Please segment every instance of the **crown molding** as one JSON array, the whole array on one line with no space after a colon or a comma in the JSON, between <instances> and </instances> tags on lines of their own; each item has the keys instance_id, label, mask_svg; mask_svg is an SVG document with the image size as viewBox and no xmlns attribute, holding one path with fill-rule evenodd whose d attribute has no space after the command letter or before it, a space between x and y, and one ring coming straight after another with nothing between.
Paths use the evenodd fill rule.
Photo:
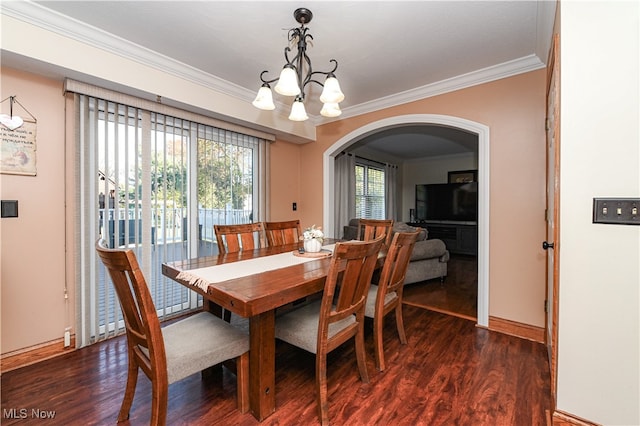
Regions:
<instances>
[{"instance_id":1,"label":"crown molding","mask_svg":"<svg viewBox=\"0 0 640 426\"><path fill-rule=\"evenodd\" d=\"M392 107L447 93L485 83L540 69L546 66L537 56L532 54L521 58L506 62L458 76L402 92L350 107L344 108L342 118L355 116L370 112Z\"/></svg>"},{"instance_id":2,"label":"crown molding","mask_svg":"<svg viewBox=\"0 0 640 426\"><path fill-rule=\"evenodd\" d=\"M74 40L139 63L221 93L250 103L255 95L254 91L247 89L124 39L75 19L51 10L31 1L2 1L1 13L8 16ZM533 54L528 56L409 90L343 109L343 113L339 118L327 119L318 115L310 115L312 122L317 125L400 105L531 71L545 67L545 63ZM286 110L287 106L279 103L278 110Z\"/></svg>"},{"instance_id":3,"label":"crown molding","mask_svg":"<svg viewBox=\"0 0 640 426\"><path fill-rule=\"evenodd\" d=\"M110 53L147 66L236 98L253 100L254 93L244 88L171 58L73 18L67 16L30 1L11 1L2 3L2 14L9 16L27 23Z\"/></svg>"}]
</instances>

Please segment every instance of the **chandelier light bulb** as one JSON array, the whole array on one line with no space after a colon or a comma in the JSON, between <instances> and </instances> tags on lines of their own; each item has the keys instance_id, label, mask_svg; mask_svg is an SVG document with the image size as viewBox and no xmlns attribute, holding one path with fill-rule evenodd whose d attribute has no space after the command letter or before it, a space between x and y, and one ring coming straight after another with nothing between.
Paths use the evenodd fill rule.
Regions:
<instances>
[{"instance_id":1,"label":"chandelier light bulb","mask_svg":"<svg viewBox=\"0 0 640 426\"><path fill-rule=\"evenodd\" d=\"M301 91L298 85L297 76L295 69L291 65L287 64L283 68L281 73L277 84L274 88L275 91L280 94L286 96L295 96L299 95Z\"/></svg>"},{"instance_id":2,"label":"chandelier light bulb","mask_svg":"<svg viewBox=\"0 0 640 426\"><path fill-rule=\"evenodd\" d=\"M325 103L323 106L322 110L320 112L321 115L325 117L337 117L341 115L342 113L341 109L339 107L338 103Z\"/></svg>"},{"instance_id":3,"label":"chandelier light bulb","mask_svg":"<svg viewBox=\"0 0 640 426\"><path fill-rule=\"evenodd\" d=\"M255 107L264 110L274 110L275 107L271 90L268 84L264 84L259 90L257 95L255 99L252 103Z\"/></svg>"},{"instance_id":4,"label":"chandelier light bulb","mask_svg":"<svg viewBox=\"0 0 640 426\"><path fill-rule=\"evenodd\" d=\"M342 91L341 91L339 83L336 77L331 73L327 78L324 83L324 87L320 97L320 101L324 103L338 103L343 101L345 97Z\"/></svg>"},{"instance_id":5,"label":"chandelier light bulb","mask_svg":"<svg viewBox=\"0 0 640 426\"><path fill-rule=\"evenodd\" d=\"M293 121L304 121L309 118L307 114L305 109L304 104L298 96L294 102L292 106L291 112L288 118Z\"/></svg>"}]
</instances>

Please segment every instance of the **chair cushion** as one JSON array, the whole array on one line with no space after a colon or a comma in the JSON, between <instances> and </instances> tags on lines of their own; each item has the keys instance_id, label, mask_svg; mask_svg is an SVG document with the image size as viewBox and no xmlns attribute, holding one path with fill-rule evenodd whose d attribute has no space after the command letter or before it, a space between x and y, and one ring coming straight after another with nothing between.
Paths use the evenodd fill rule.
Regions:
<instances>
[{"instance_id":1,"label":"chair cushion","mask_svg":"<svg viewBox=\"0 0 640 426\"><path fill-rule=\"evenodd\" d=\"M317 340L321 301L317 301L289 312L276 319L275 334L277 338L315 354L317 353ZM353 315L335 323L330 324L328 335L330 338L348 326L355 323L355 317Z\"/></svg>"},{"instance_id":2,"label":"chair cushion","mask_svg":"<svg viewBox=\"0 0 640 426\"><path fill-rule=\"evenodd\" d=\"M162 328L167 362L168 382L172 383L224 361L238 357L249 350L249 336L228 323L208 312L202 312Z\"/></svg>"},{"instance_id":3,"label":"chair cushion","mask_svg":"<svg viewBox=\"0 0 640 426\"><path fill-rule=\"evenodd\" d=\"M377 299L378 286L372 284L369 289L367 300L365 308L365 316L370 318L374 318L375 310L376 299ZM384 304L387 304L397 297L397 292L392 292L385 295L385 299Z\"/></svg>"}]
</instances>

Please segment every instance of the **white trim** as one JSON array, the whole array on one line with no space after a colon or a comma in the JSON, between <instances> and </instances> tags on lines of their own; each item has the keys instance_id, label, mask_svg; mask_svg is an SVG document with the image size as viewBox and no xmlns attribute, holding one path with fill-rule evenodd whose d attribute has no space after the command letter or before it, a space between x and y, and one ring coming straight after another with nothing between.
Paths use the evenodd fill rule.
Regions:
<instances>
[{"instance_id":1,"label":"white trim","mask_svg":"<svg viewBox=\"0 0 640 426\"><path fill-rule=\"evenodd\" d=\"M236 98L250 100L255 96L253 92L208 73L117 36L108 32L50 9L37 3L21 1L3 2L2 13L8 16L79 42L122 57L127 59L150 67Z\"/></svg>"},{"instance_id":2,"label":"white trim","mask_svg":"<svg viewBox=\"0 0 640 426\"><path fill-rule=\"evenodd\" d=\"M344 108L340 120L370 112L392 107L474 86L541 69L546 66L537 56L533 55L528 56L506 62L426 85L402 92L350 107ZM323 120L323 123L337 120L338 119Z\"/></svg>"},{"instance_id":3,"label":"white trim","mask_svg":"<svg viewBox=\"0 0 640 426\"><path fill-rule=\"evenodd\" d=\"M430 125L434 124L458 128L474 133L478 135L478 184L479 198L478 221L478 303L477 322L479 326L488 328L489 322L489 240L490 218L489 214L490 196L490 154L490 131L488 126L461 118L450 116L427 114L413 114L393 117L370 123L355 130L341 138L328 148L323 154L323 230L334 230L334 165L335 157L346 148L369 135L392 128L418 124Z\"/></svg>"}]
</instances>

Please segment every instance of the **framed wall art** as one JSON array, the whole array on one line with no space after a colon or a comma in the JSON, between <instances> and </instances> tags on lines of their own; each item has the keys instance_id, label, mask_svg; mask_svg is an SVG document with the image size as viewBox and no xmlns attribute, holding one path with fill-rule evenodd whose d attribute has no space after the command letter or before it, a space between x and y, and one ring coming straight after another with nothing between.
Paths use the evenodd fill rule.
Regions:
<instances>
[{"instance_id":1,"label":"framed wall art","mask_svg":"<svg viewBox=\"0 0 640 426\"><path fill-rule=\"evenodd\" d=\"M0 102L3 103L8 100L10 108L10 114L0 114L0 173L5 174L11 174L35 176L37 171L36 166L36 140L37 120L25 107L16 100L16 96L9 96ZM14 114L14 103L20 106L31 118L26 120L19 116Z\"/></svg>"},{"instance_id":2,"label":"framed wall art","mask_svg":"<svg viewBox=\"0 0 640 426\"><path fill-rule=\"evenodd\" d=\"M477 170L463 170L461 171L452 171L448 172L448 183L458 183L477 182Z\"/></svg>"}]
</instances>

